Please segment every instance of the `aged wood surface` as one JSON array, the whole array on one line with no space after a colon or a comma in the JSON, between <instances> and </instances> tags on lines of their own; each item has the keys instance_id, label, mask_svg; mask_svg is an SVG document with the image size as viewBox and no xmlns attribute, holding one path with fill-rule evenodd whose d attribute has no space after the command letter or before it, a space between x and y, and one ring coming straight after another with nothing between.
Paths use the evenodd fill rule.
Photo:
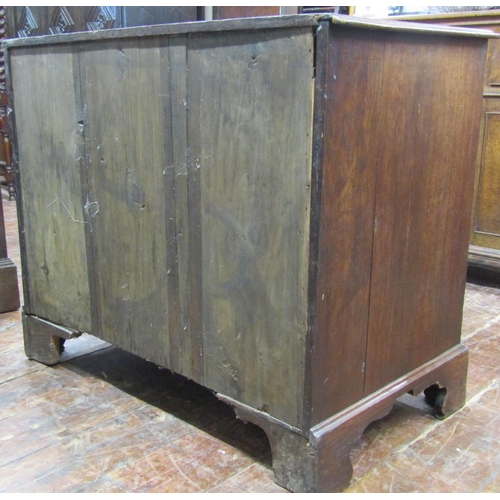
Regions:
<instances>
[{"instance_id":1,"label":"aged wood surface","mask_svg":"<svg viewBox=\"0 0 500 500\"><path fill-rule=\"evenodd\" d=\"M309 254L307 328L306 343L303 418L303 428L309 427L311 419L314 374L317 369L314 353L317 333L317 311L318 305L316 300L319 275L319 262L321 219L321 205L324 152L325 91L326 82L328 71L328 52L329 22L323 21L315 34L315 71L314 94L312 159L311 182L311 200L309 234Z\"/></svg>"},{"instance_id":2,"label":"aged wood surface","mask_svg":"<svg viewBox=\"0 0 500 500\"><path fill-rule=\"evenodd\" d=\"M8 40L5 45L8 47L41 45L59 43L71 43L89 40L89 35L92 40L120 39L124 38L169 35L179 35L193 33L226 32L245 30L278 29L285 28L316 27L321 16L309 15L290 15L288 16L273 16L256 19L252 18L232 19L220 21L215 21L167 24L117 29L109 29L90 33L71 33L63 35L41 36Z\"/></svg>"},{"instance_id":3,"label":"aged wood surface","mask_svg":"<svg viewBox=\"0 0 500 500\"><path fill-rule=\"evenodd\" d=\"M171 150L171 135L168 79L163 78L162 69L168 66L168 45L154 39L111 41L80 54L83 102L87 115L86 134L88 138L87 157L89 176L89 226L92 233L93 264L96 277L97 333L110 342L155 361L178 369L177 363L170 359L169 312L177 306L169 302L169 287L176 285L175 252L169 248L173 245L175 216L172 177L168 167L172 165ZM178 325L174 325L174 333L178 335Z\"/></svg>"},{"instance_id":4,"label":"aged wood surface","mask_svg":"<svg viewBox=\"0 0 500 500\"><path fill-rule=\"evenodd\" d=\"M80 228L78 248L82 258L82 272L89 270L86 286L92 289L92 322L66 321L39 307L27 311L96 334L106 340L267 411L296 425L302 418L305 337L307 328L307 296L312 125L313 32L307 27L303 30L269 32L257 44L249 34L220 35L208 42L203 36L140 39L103 41L84 51L75 44L73 52L60 49L67 57L67 73L79 75L80 83L73 85L71 116L58 118L77 139L78 160L83 162L81 179L74 174L71 200L80 205L81 219L75 217L66 203L60 205L72 223ZM24 184L28 191L56 200L49 208L59 204L64 187L54 183L51 190L32 191L35 178L30 170ZM284 81L296 81L294 93L275 98ZM21 148L19 158L25 170L34 163ZM268 130L282 130L279 141L268 141ZM27 247L40 249L33 236L28 230ZM261 383L249 384L257 366ZM54 248L51 253L59 259L66 247ZM51 221L38 218L39 227L51 227ZM283 229L276 234L275 221L283 221ZM222 106L221 114L214 112L214 103ZM45 48L32 48L38 54L45 55ZM22 105L17 117L25 121ZM248 306L253 303L254 312L249 317ZM273 387L266 384L268 379L275 379ZM58 124L51 131L58 137Z\"/></svg>"},{"instance_id":5,"label":"aged wood surface","mask_svg":"<svg viewBox=\"0 0 500 500\"><path fill-rule=\"evenodd\" d=\"M492 34L484 30L438 26L427 27L416 23L400 23L392 21L357 18L350 16L332 15L328 14L314 15L299 15L273 16L257 18L228 19L223 22L215 21L167 24L154 26L103 30L91 33L94 40L103 39L125 38L137 36L152 36L224 31L264 29L268 28L273 29L296 27L317 27L319 22L323 20L328 20L335 25L386 31L414 32L431 35L443 35L447 36L489 38ZM40 45L58 43L71 43L88 40L88 33L70 33L65 35L39 36L10 40L6 42L6 47Z\"/></svg>"},{"instance_id":6,"label":"aged wood surface","mask_svg":"<svg viewBox=\"0 0 500 500\"><path fill-rule=\"evenodd\" d=\"M26 194L20 201L20 209L25 215L32 214L24 222L25 254L24 271L28 277L25 289L26 311L81 330L90 330L90 312L84 228L87 222L82 201L80 175L80 167L83 141L76 109L76 98L74 89L73 52L68 46L28 48L11 62L12 82L17 91L14 101L17 122L18 158L22 165L22 184ZM44 82L43 90L39 84L40 80Z\"/></svg>"},{"instance_id":7,"label":"aged wood surface","mask_svg":"<svg viewBox=\"0 0 500 500\"><path fill-rule=\"evenodd\" d=\"M499 112L500 86L500 39L489 39L484 82L483 114L479 132L479 145L476 163L476 169L473 200L473 214L470 232L469 265L493 271L500 269L500 261L494 249L500 249L500 234L498 230L498 178L496 158L498 154L498 130L497 117ZM451 26L471 27L491 30L496 34L500 33L500 10L495 10L427 16L411 16L407 19L414 21Z\"/></svg>"},{"instance_id":8,"label":"aged wood surface","mask_svg":"<svg viewBox=\"0 0 500 500\"><path fill-rule=\"evenodd\" d=\"M264 430L270 442L273 455L273 470L276 483L294 492L340 492L349 486L353 471L350 456L352 450L369 424L388 415L397 398L408 392L418 394L430 387L439 386L445 395L443 405L437 404L433 409L439 418L445 418L451 415L465 404L466 389L465 385L468 363L468 351L466 347L458 345L389 384L381 390L375 392L313 427L306 433L302 433L298 430L270 417L266 414L219 393L218 398L234 407L237 415L242 420L254 423Z\"/></svg>"},{"instance_id":9,"label":"aged wood surface","mask_svg":"<svg viewBox=\"0 0 500 500\"><path fill-rule=\"evenodd\" d=\"M386 138L380 149L376 186L377 191L369 326L367 348L365 395L370 393L460 342L461 321L466 267L467 237L469 230L474 171L472 167L477 149L477 135L470 132L478 130L482 83L476 76L484 72L484 45L473 40L466 42L450 38L431 48L428 40L391 35L387 42L382 72L385 83L380 100L380 119L378 126ZM411 57L413 63L403 73L400 66Z\"/></svg>"},{"instance_id":10,"label":"aged wood surface","mask_svg":"<svg viewBox=\"0 0 500 500\"><path fill-rule=\"evenodd\" d=\"M170 248L176 251L177 273L175 289L171 289L177 298L171 297L171 301L176 300L178 304L178 323L177 345L179 358L178 362L181 373L189 373L192 378L197 379L199 374L199 335L194 339L192 335L192 326L191 318L192 312L189 282L190 277L196 270L190 257L190 229L189 208L190 191L193 187L188 178L188 163L190 159L190 151L188 145L188 123L187 52L187 34L169 39L169 52L170 104L172 139L171 138L172 160L166 172L166 177L174 188L175 204L175 226L172 235L176 244Z\"/></svg>"},{"instance_id":11,"label":"aged wood surface","mask_svg":"<svg viewBox=\"0 0 500 500\"><path fill-rule=\"evenodd\" d=\"M26 314L24 309L22 313L23 326L24 344L26 356L30 359L34 359L48 365L53 365L59 362L64 340L66 340L80 336L80 332L71 329L64 326L55 324L34 316Z\"/></svg>"},{"instance_id":12,"label":"aged wood surface","mask_svg":"<svg viewBox=\"0 0 500 500\"><path fill-rule=\"evenodd\" d=\"M461 38L469 36L483 38L490 38L495 35L487 30L474 29L461 27L457 28L448 26L427 26L423 24L407 22L403 23L385 19L379 20L380 19L361 18L350 16L333 15L328 17L332 20L332 24L342 26L354 28L365 28L385 31L400 32L408 34L413 33L427 34L432 36L441 35L461 37Z\"/></svg>"},{"instance_id":13,"label":"aged wood surface","mask_svg":"<svg viewBox=\"0 0 500 500\"><path fill-rule=\"evenodd\" d=\"M262 31L257 39L246 33L192 37L189 47L189 141L192 177L200 189L200 199L190 200L193 215L200 221L191 225L191 248L201 247L201 272L204 380L206 385L264 411L292 425L300 425L303 398L305 336L307 325L307 296L312 127L312 79L313 38L311 29L288 31ZM295 83L283 91L285 81Z\"/></svg>"},{"instance_id":14,"label":"aged wood surface","mask_svg":"<svg viewBox=\"0 0 500 500\"><path fill-rule=\"evenodd\" d=\"M20 207L28 288L25 331L28 356L50 364L57 361L63 330L90 328L90 333L203 384L237 407L242 417L264 427L272 444L277 482L297 491L337 491L347 485L352 470L348 453L367 424L384 414L398 395L439 383L450 390L449 409L456 410L462 403L467 356L459 341L465 275L474 162L480 113L481 91L487 42L481 37L429 36L395 25L346 20L341 17L292 18L285 20L217 21L202 28L183 25L160 37L150 28L66 38L74 44L47 46L11 46L19 137ZM87 323L60 317L42 299L71 302L75 283L86 285ZM78 273L63 279L42 261L48 244L61 273L80 255ZM41 90L29 81L30 67L51 84ZM68 233L63 243L55 236Z\"/></svg>"},{"instance_id":15,"label":"aged wood surface","mask_svg":"<svg viewBox=\"0 0 500 500\"><path fill-rule=\"evenodd\" d=\"M312 424L317 423L363 397L364 365L366 358L366 335L368 324L369 298L375 192L377 151L381 138L376 123L379 110L378 97L382 89L381 65L383 60L384 35L357 30L351 31L331 28L327 46L318 46L318 51L328 50L328 79L326 83L324 141L318 283L316 293L317 323L313 355L314 375L312 379Z\"/></svg>"}]
</instances>

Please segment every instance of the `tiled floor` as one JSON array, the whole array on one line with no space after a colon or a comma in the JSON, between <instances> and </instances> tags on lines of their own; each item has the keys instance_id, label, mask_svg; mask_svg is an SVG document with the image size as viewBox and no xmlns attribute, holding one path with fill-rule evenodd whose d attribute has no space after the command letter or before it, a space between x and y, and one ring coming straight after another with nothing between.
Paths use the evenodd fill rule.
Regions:
<instances>
[{"instance_id":1,"label":"tiled floor","mask_svg":"<svg viewBox=\"0 0 500 500\"><path fill-rule=\"evenodd\" d=\"M20 312L0 314L0 492L286 492L272 482L270 446L263 432L255 426L238 421L230 408L220 402L207 390L114 347L107 347L78 357L76 351L92 352L94 339L88 336L68 342L69 360L50 369L24 357ZM466 406L445 421L436 420L427 411L422 399L405 396L387 417L371 425L352 454L354 477L348 492L500 492L500 288L468 283L464 309L463 339L471 351ZM20 267L15 205L4 200L10 258Z\"/></svg>"}]
</instances>

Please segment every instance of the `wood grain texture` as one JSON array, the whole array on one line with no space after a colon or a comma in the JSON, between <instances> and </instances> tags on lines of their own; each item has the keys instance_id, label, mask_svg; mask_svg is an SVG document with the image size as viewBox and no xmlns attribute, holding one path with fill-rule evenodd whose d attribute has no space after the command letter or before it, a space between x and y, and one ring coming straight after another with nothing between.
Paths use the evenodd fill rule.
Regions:
<instances>
[{"instance_id":1,"label":"wood grain texture","mask_svg":"<svg viewBox=\"0 0 500 500\"><path fill-rule=\"evenodd\" d=\"M500 85L500 40L490 40L489 44L487 62L487 66L485 84L489 87L493 87L497 92ZM489 29L493 28L496 33L500 32L500 26L488 26Z\"/></svg>"},{"instance_id":2,"label":"wood grain texture","mask_svg":"<svg viewBox=\"0 0 500 500\"><path fill-rule=\"evenodd\" d=\"M293 425L299 426L302 415L305 337L307 325L308 233L310 203L313 81L312 77L313 33L308 28L299 30L261 31L257 39L250 34L242 33L192 37L189 46L189 140L192 180L199 186L200 199L194 199L191 212L200 221L190 226L200 234L190 233L191 246L201 248L204 384ZM295 83L284 91L286 81Z\"/></svg>"},{"instance_id":3,"label":"wood grain texture","mask_svg":"<svg viewBox=\"0 0 500 500\"><path fill-rule=\"evenodd\" d=\"M500 41L496 39L489 39L484 82L483 114L479 132L479 145L476 163L476 170L473 195L473 214L470 234L469 265L482 267L486 269L493 270L500 268L500 261L495 265L496 254L495 249L500 249L500 240L498 236L498 189L496 189L498 182L495 161L498 138L496 119L496 115L499 111L500 86ZM411 19L419 22L486 29L498 34L500 33L500 11L496 9L487 11L428 16L421 16Z\"/></svg>"},{"instance_id":4,"label":"wood grain texture","mask_svg":"<svg viewBox=\"0 0 500 500\"><path fill-rule=\"evenodd\" d=\"M30 359L33 359L48 365L53 365L59 362L64 340L80 337L81 333L61 325L55 324L32 315L27 315L23 309L22 313L24 344L26 356Z\"/></svg>"},{"instance_id":5,"label":"wood grain texture","mask_svg":"<svg viewBox=\"0 0 500 500\"><path fill-rule=\"evenodd\" d=\"M319 274L319 262L321 219L321 204L323 176L325 117L325 89L328 72L328 48L329 26L328 21L323 21L315 32L315 67L313 125L312 161L311 180L311 201L309 235L309 259L307 327L305 363L305 376L303 414L303 425L305 429L310 426L312 406L313 389L314 385L313 381L316 370L316 360L314 356L317 333L317 316L318 304L316 299Z\"/></svg>"},{"instance_id":6,"label":"wood grain texture","mask_svg":"<svg viewBox=\"0 0 500 500\"><path fill-rule=\"evenodd\" d=\"M460 12L444 14L419 16L408 16L394 17L394 19L435 25L438 24L446 26L480 29L488 30L498 35L500 32L499 20L500 22L500 10L496 9L482 11ZM488 43L488 48L486 60L485 77L485 91L490 90L497 91L500 84L500 39L490 39Z\"/></svg>"},{"instance_id":7,"label":"wood grain texture","mask_svg":"<svg viewBox=\"0 0 500 500\"><path fill-rule=\"evenodd\" d=\"M219 399L234 407L237 416L242 420L254 423L265 431L273 451L273 473L277 483L293 492L322 493L340 492L349 486L353 472L350 456L352 449L357 445L362 434L369 424L386 416L398 398L408 392L418 394L436 382L442 387L446 388L443 405L435 404L432 410L439 418L446 418L461 408L465 404L466 389L465 384L468 362L468 351L466 347L459 345L410 372L378 391L362 399L310 429L308 436L301 435L300 431L268 416L268 415L222 395L218 395Z\"/></svg>"},{"instance_id":8,"label":"wood grain texture","mask_svg":"<svg viewBox=\"0 0 500 500\"><path fill-rule=\"evenodd\" d=\"M369 299L377 155L380 139L380 132L376 125L379 111L378 101L382 86L381 67L384 50L384 34L331 28L325 44L317 47L318 52L328 50L328 79L322 96L320 88L315 98L324 100L325 112L324 140L319 247L319 274L316 292L317 323L312 361L314 373L312 380L312 426L363 397L364 367L366 356L366 334L368 326Z\"/></svg>"},{"instance_id":9,"label":"wood grain texture","mask_svg":"<svg viewBox=\"0 0 500 500\"><path fill-rule=\"evenodd\" d=\"M492 35L486 30L459 28L444 26L427 26L414 23L403 23L385 20L358 18L353 16L322 14L318 15L300 14L299 15L272 16L256 18L248 18L228 19L223 22L213 21L194 23L177 23L142 27L102 30L91 34L93 40L166 35L175 35L191 33L226 32L243 30L278 29L296 27L317 27L321 21L327 21L336 26L349 26L355 28L375 30L401 32L413 32L437 36L470 37L486 39ZM40 45L59 43L72 43L89 40L89 33L70 33L65 35L39 36L10 40L6 41L6 47L14 47Z\"/></svg>"},{"instance_id":10,"label":"wood grain texture","mask_svg":"<svg viewBox=\"0 0 500 500\"><path fill-rule=\"evenodd\" d=\"M94 247L93 257L96 276L97 334L108 341L157 362L177 368L178 360L170 358L170 307L175 309L176 303L169 303L169 288L175 285L175 249L171 251L175 235L175 216L172 177L168 168L172 163L171 146L169 83L162 73L162 68L168 67L168 46L154 39L110 41L83 52L80 57L83 100L87 115L89 193L87 201Z\"/></svg>"},{"instance_id":11,"label":"wood grain texture","mask_svg":"<svg viewBox=\"0 0 500 500\"><path fill-rule=\"evenodd\" d=\"M470 134L479 127L482 82L475 75L483 74L486 45L476 41L446 39L430 47L430 41L410 36L387 35L382 74L385 83L380 100L378 128L383 132L378 162L376 206L365 393L369 394L408 371L415 368L460 342L461 318L465 280L467 244L465 235L469 231L473 183L473 164L477 149L477 134ZM400 66L410 59L414 62L402 72Z\"/></svg>"},{"instance_id":12,"label":"wood grain texture","mask_svg":"<svg viewBox=\"0 0 500 500\"><path fill-rule=\"evenodd\" d=\"M89 39L98 40L120 39L134 37L144 37L166 35L180 35L194 33L227 32L245 30L280 29L307 27L317 27L319 19L326 16L304 15L271 16L257 19L253 18L230 19L222 21L215 21L167 24L117 29L108 29L90 33L71 33L62 35L40 36L25 38L12 39L5 42L7 47L15 47L65 43L72 43L88 41Z\"/></svg>"},{"instance_id":13,"label":"wood grain texture","mask_svg":"<svg viewBox=\"0 0 500 500\"><path fill-rule=\"evenodd\" d=\"M82 330L90 330L90 311L84 228L86 220L81 192L80 172L83 141L76 109L76 98L74 89L73 52L69 46L29 49L13 59L11 70L13 84L17 90L14 102L17 123L18 159L23 186L27 194L20 200L22 213L34 215L26 219L24 226L25 252L25 264L30 271L29 278L25 291L27 312ZM43 86L38 85L40 81L45 82Z\"/></svg>"},{"instance_id":14,"label":"wood grain texture","mask_svg":"<svg viewBox=\"0 0 500 500\"><path fill-rule=\"evenodd\" d=\"M492 248L500 248L500 212L498 202L498 194L500 187L500 171L497 167L500 156L500 98L485 98L484 105L482 145L478 161L478 167L477 206L474 223L473 243Z\"/></svg>"},{"instance_id":15,"label":"wood grain texture","mask_svg":"<svg viewBox=\"0 0 500 500\"><path fill-rule=\"evenodd\" d=\"M197 379L199 364L199 342L192 338L190 317L191 305L190 289L188 285L190 273L194 270L190 264L189 254L190 250L189 225L189 198L188 163L189 157L187 119L188 115L187 66L187 35L169 39L169 67L164 70L164 78L169 78L171 124L171 162L167 169L166 174L167 181L173 186L175 202L175 217L170 251L175 251L176 269L174 287L171 287L170 303L178 303L177 308L170 318L176 321L169 326L171 332L177 331L176 340L177 345L172 344L171 349L178 349L178 364L180 372L188 374L192 379Z\"/></svg>"},{"instance_id":16,"label":"wood grain texture","mask_svg":"<svg viewBox=\"0 0 500 500\"><path fill-rule=\"evenodd\" d=\"M286 20L244 20L130 30L65 38L72 44L60 45L61 38L11 46L19 147L21 237L29 302L25 317L25 343L28 355L50 365L59 359L60 338L81 328L43 305L49 318L32 310L43 299L70 302L72 287L86 283L92 334L203 384L237 407L242 417L264 427L272 445L277 482L299 491L337 491L347 485L351 472L349 452L366 425L387 412L395 398L408 390L418 391L436 383L450 386L450 410L456 410L463 402L467 356L460 337L474 163L487 41L479 36L451 36L412 27L331 16L311 19L292 17ZM68 275L63 278L38 261L48 252ZM50 85L37 87L29 78L33 69ZM81 255L81 267L74 266L75 254ZM67 236L62 243L56 236L63 230Z\"/></svg>"}]
</instances>

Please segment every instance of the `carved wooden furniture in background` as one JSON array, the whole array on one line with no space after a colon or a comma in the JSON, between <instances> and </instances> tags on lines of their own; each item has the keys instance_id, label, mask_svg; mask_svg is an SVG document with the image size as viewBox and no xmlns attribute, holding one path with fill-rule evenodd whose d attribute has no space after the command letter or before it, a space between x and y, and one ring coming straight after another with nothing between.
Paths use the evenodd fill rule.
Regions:
<instances>
[{"instance_id":1,"label":"carved wooden furniture in background","mask_svg":"<svg viewBox=\"0 0 500 500\"><path fill-rule=\"evenodd\" d=\"M168 23L195 21L199 19L198 10L195 6L176 7L171 6L22 6L18 7L8 7L9 25L13 27L13 37L25 37L86 31L97 31L106 29Z\"/></svg>"},{"instance_id":2,"label":"carved wooden furniture in background","mask_svg":"<svg viewBox=\"0 0 500 500\"><path fill-rule=\"evenodd\" d=\"M156 26L17 40L8 43L20 186L18 201L25 296L24 329L27 356L51 365L59 361L59 340L86 331L212 388L245 419L262 427L270 438L276 482L294 491L339 491L347 486L352 472L349 453L368 423L387 414L397 397L410 390L418 392L439 382L448 393L435 412L447 415L464 404L468 354L460 339L474 170L487 39L483 33L442 28L434 31L401 23L376 23L347 17L302 15Z\"/></svg>"},{"instance_id":3,"label":"carved wooden furniture in background","mask_svg":"<svg viewBox=\"0 0 500 500\"><path fill-rule=\"evenodd\" d=\"M472 223L471 228L469 254L469 263L471 267L478 267L489 270L500 271L500 39L491 39L489 44L486 69L484 79L484 94L481 124L479 134L479 145L476 167ZM500 34L500 10L487 10L475 12L402 17L398 19L435 24L464 27L484 28Z\"/></svg>"},{"instance_id":4,"label":"carved wooden furniture in background","mask_svg":"<svg viewBox=\"0 0 500 500\"><path fill-rule=\"evenodd\" d=\"M0 137L0 177L3 176L5 178L9 194L9 199L14 201L15 195L14 174L11 159L10 136L8 121L6 118L8 110L8 102L6 85L5 64L5 59L2 47L0 45ZM0 43L10 36L7 28L6 7L0 7Z\"/></svg>"},{"instance_id":5,"label":"carved wooden furniture in background","mask_svg":"<svg viewBox=\"0 0 500 500\"><path fill-rule=\"evenodd\" d=\"M119 7L93 6L10 6L0 8L0 41L6 38L27 37L85 31L95 31L113 28L190 21L198 20L197 7L191 6L180 7L160 6L123 6ZM11 163L10 134L6 119L3 126L0 130L4 146L0 148L0 174L6 178L10 199L13 200L15 196L14 175ZM7 112L7 97L5 89L5 78L3 53L0 48L0 117L5 117ZM7 34L6 26L10 27Z\"/></svg>"},{"instance_id":6,"label":"carved wooden furniture in background","mask_svg":"<svg viewBox=\"0 0 500 500\"><path fill-rule=\"evenodd\" d=\"M18 283L17 268L14 264L11 259L8 258L3 209L3 201L0 195L0 313L2 313L18 309L20 306L20 300Z\"/></svg>"}]
</instances>

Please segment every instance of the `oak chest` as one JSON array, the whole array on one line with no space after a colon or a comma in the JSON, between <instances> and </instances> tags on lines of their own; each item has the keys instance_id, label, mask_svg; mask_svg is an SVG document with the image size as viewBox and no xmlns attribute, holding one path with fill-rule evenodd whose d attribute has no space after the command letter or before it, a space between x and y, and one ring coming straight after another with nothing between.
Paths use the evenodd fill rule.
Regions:
<instances>
[{"instance_id":1,"label":"oak chest","mask_svg":"<svg viewBox=\"0 0 500 500\"><path fill-rule=\"evenodd\" d=\"M294 491L338 491L348 485L352 471L348 454L367 424L387 413L398 396L426 389L439 414L452 413L464 403L467 353L460 336L477 137L488 34L475 31L360 20L346 17L305 15L168 25L34 38L7 42L20 219L24 289L24 331L27 356L47 364L58 363L61 339L89 333L201 383L237 409L238 416L262 427L270 438L276 482ZM435 395L446 391L445 403Z\"/></svg>"}]
</instances>

